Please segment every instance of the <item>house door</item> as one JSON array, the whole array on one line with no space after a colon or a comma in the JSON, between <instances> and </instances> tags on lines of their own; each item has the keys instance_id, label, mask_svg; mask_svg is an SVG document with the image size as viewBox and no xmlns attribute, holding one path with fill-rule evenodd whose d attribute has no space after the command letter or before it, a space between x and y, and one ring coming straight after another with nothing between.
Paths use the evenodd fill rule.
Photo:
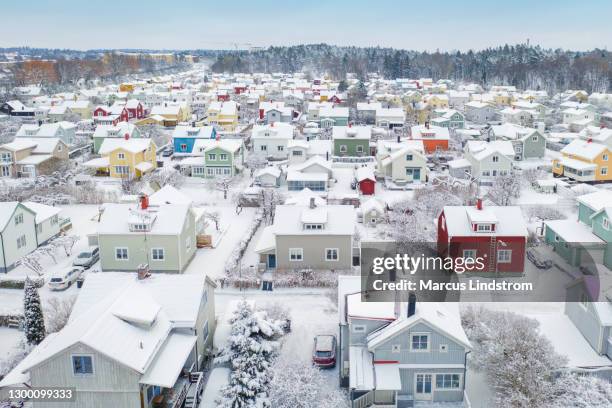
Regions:
<instances>
[{"instance_id":1,"label":"house door","mask_svg":"<svg viewBox=\"0 0 612 408\"><path fill-rule=\"evenodd\" d=\"M418 168L415 168L412 173L413 181L419 181L421 180L420 171L422 171Z\"/></svg>"},{"instance_id":2,"label":"house door","mask_svg":"<svg viewBox=\"0 0 612 408\"><path fill-rule=\"evenodd\" d=\"M276 255L274 254L268 254L268 268L273 269L276 267Z\"/></svg>"},{"instance_id":3,"label":"house door","mask_svg":"<svg viewBox=\"0 0 612 408\"><path fill-rule=\"evenodd\" d=\"M415 391L414 400L432 400L432 374L415 374Z\"/></svg>"}]
</instances>

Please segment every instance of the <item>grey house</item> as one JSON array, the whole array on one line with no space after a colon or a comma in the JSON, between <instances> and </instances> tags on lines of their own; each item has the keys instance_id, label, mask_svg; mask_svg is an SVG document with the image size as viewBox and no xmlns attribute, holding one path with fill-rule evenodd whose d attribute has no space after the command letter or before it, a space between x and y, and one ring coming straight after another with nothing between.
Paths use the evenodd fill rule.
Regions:
<instances>
[{"instance_id":1,"label":"grey house","mask_svg":"<svg viewBox=\"0 0 612 408\"><path fill-rule=\"evenodd\" d=\"M311 197L309 205L283 205L277 206L274 220L274 224L265 228L254 250L259 254L261 265L268 269L279 271L293 271L305 269L324 270L347 270L351 268L353 257L353 236L356 226L356 214L353 206L339 205L315 205L316 200Z\"/></svg>"},{"instance_id":2,"label":"grey house","mask_svg":"<svg viewBox=\"0 0 612 408\"><path fill-rule=\"evenodd\" d=\"M144 205L142 201L138 204L106 204L103 211L97 233L97 240L100 250L101 270L106 271L137 271L141 265L147 265L152 272L165 272L180 273L185 269L195 254L196 238L196 220L194 212L189 204L172 203L172 204Z\"/></svg>"},{"instance_id":3,"label":"grey house","mask_svg":"<svg viewBox=\"0 0 612 408\"><path fill-rule=\"evenodd\" d=\"M16 262L26 255L35 250L38 246L36 231L36 213L21 203L17 202L0 202L0 272L8 272L16 266Z\"/></svg>"},{"instance_id":4,"label":"grey house","mask_svg":"<svg viewBox=\"0 0 612 408\"><path fill-rule=\"evenodd\" d=\"M537 158L543 158L546 150L546 139L541 132L535 129L509 124L497 126L492 126L489 131L489 140L501 140L510 141L515 151L514 160L519 161L526 159Z\"/></svg>"},{"instance_id":5,"label":"grey house","mask_svg":"<svg viewBox=\"0 0 612 408\"><path fill-rule=\"evenodd\" d=\"M340 336L338 357L340 366L340 382L348 388L352 407L382 406L387 407L411 407L418 403L421 408L443 402L453 407L463 407L465 384L466 356L470 349L470 344L461 325L457 304L425 302L396 302L376 303L376 307L362 300L360 289L360 277L339 276L339 306Z\"/></svg>"},{"instance_id":6,"label":"grey house","mask_svg":"<svg viewBox=\"0 0 612 408\"><path fill-rule=\"evenodd\" d=\"M0 382L0 398L5 397L8 387L75 387L75 401L65 405L60 402L34 401L33 408L43 408L72 405L82 408L112 407L117 408L198 407L198 393L203 383L202 369L206 360L210 358L215 328L214 307L214 283L202 275L153 275L140 281L135 274L112 273L97 273L88 276L76 302L67 325L61 331L49 335Z\"/></svg>"}]
</instances>

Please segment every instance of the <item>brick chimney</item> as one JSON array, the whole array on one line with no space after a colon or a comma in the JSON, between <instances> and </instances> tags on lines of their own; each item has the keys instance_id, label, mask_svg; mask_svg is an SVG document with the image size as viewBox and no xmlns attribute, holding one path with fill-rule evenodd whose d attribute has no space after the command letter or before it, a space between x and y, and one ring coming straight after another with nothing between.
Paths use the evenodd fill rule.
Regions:
<instances>
[{"instance_id":1,"label":"brick chimney","mask_svg":"<svg viewBox=\"0 0 612 408\"><path fill-rule=\"evenodd\" d=\"M139 204L140 209L145 210L148 208L149 204L149 200L147 195L145 194L141 194L139 197Z\"/></svg>"},{"instance_id":2,"label":"brick chimney","mask_svg":"<svg viewBox=\"0 0 612 408\"><path fill-rule=\"evenodd\" d=\"M124 135L124 139L127 140L129 140L130 136L129 133L125 133Z\"/></svg>"},{"instance_id":3,"label":"brick chimney","mask_svg":"<svg viewBox=\"0 0 612 408\"><path fill-rule=\"evenodd\" d=\"M481 198L477 198L476 204L476 208L479 210L482 210L483 209L483 205L482 200Z\"/></svg>"}]
</instances>

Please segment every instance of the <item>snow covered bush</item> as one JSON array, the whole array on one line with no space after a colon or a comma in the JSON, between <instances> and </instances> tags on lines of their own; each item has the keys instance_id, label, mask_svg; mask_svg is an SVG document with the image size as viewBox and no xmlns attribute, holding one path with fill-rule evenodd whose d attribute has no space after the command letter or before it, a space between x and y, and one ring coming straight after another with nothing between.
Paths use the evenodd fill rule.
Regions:
<instances>
[{"instance_id":1,"label":"snow covered bush","mask_svg":"<svg viewBox=\"0 0 612 408\"><path fill-rule=\"evenodd\" d=\"M509 174L511 175L497 176L494 180L493 185L488 189L487 197L497 205L502 206L507 206L511 205L520 197L521 189L521 179L516 175Z\"/></svg>"},{"instance_id":2,"label":"snow covered bush","mask_svg":"<svg viewBox=\"0 0 612 408\"><path fill-rule=\"evenodd\" d=\"M502 312L483 309L468 308L462 315L462 324L473 347L473 351L470 355L469 362L476 370L484 371L491 386L495 393L494 399L498 406L518 408L530 408L549 407L555 396L555 371L561 368L566 362L566 358L557 354L548 340L539 333L538 328L539 323L535 320L509 312Z\"/></svg>"},{"instance_id":3,"label":"snow covered bush","mask_svg":"<svg viewBox=\"0 0 612 408\"><path fill-rule=\"evenodd\" d=\"M33 282L29 279L26 278L24 290L24 316L23 323L26 340L29 344L38 344L45 338L46 334L44 319L40 297L37 289Z\"/></svg>"},{"instance_id":4,"label":"snow covered bush","mask_svg":"<svg viewBox=\"0 0 612 408\"><path fill-rule=\"evenodd\" d=\"M159 187L163 187L166 185L170 185L173 187L178 188L184 184L185 178L183 174L179 171L171 167L162 167L152 172L147 174L143 178L144 183L155 183L159 185Z\"/></svg>"},{"instance_id":5,"label":"snow covered bush","mask_svg":"<svg viewBox=\"0 0 612 408\"><path fill-rule=\"evenodd\" d=\"M263 213L259 210L255 215L255 216L251 224L247 228L241 241L236 246L228 258L225 264L225 273L228 278L236 277L236 275L240 272L239 267L239 263L251 240L261 223L263 218Z\"/></svg>"},{"instance_id":6,"label":"snow covered bush","mask_svg":"<svg viewBox=\"0 0 612 408\"><path fill-rule=\"evenodd\" d=\"M270 405L275 408L343 408L349 406L348 399L341 390L336 387L321 373L320 369L314 366L310 362L297 360L292 357L279 357L272 366L272 379L270 385Z\"/></svg>"},{"instance_id":7,"label":"snow covered bush","mask_svg":"<svg viewBox=\"0 0 612 408\"><path fill-rule=\"evenodd\" d=\"M284 334L280 322L270 319L264 310L255 311L247 301L243 300L238 304L230 321L231 325L231 333L228 340L228 345L215 360L219 363L229 363L231 371L229 384L221 390L222 395L218 406L229 408L260 407L264 408L271 407L269 399L270 383L272 376L271 365L279 350L279 338Z\"/></svg>"},{"instance_id":8,"label":"snow covered bush","mask_svg":"<svg viewBox=\"0 0 612 408\"><path fill-rule=\"evenodd\" d=\"M612 383L596 376L582 375L569 373L565 373L556 379L556 389L558 394L550 406L550 408L565 408L569 407L576 408L606 408L612 406Z\"/></svg>"},{"instance_id":9,"label":"snow covered bush","mask_svg":"<svg viewBox=\"0 0 612 408\"><path fill-rule=\"evenodd\" d=\"M548 220L553 220L566 219L567 217L560 211L553 207L537 205L538 206L532 206L525 209L525 212L531 223L534 220L539 220L543 221Z\"/></svg>"},{"instance_id":10,"label":"snow covered bush","mask_svg":"<svg viewBox=\"0 0 612 408\"><path fill-rule=\"evenodd\" d=\"M76 300L76 296L70 296L72 297L65 298L53 297L46 302L45 313L46 322L45 322L48 333L55 333L62 329L67 323Z\"/></svg>"}]
</instances>

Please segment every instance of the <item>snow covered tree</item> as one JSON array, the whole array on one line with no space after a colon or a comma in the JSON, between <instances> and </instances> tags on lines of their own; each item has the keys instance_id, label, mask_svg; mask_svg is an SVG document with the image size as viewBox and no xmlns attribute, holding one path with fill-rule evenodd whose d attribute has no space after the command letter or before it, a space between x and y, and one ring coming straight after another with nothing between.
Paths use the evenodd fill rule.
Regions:
<instances>
[{"instance_id":1,"label":"snow covered tree","mask_svg":"<svg viewBox=\"0 0 612 408\"><path fill-rule=\"evenodd\" d=\"M489 383L495 392L494 400L500 406L516 408L540 408L548 407L555 396L555 380L554 371L562 367L566 362L566 358L557 354L548 340L538 332L539 323L535 320L509 312L503 312L470 308L462 314L462 324L474 348L471 354L469 363L477 369L485 372Z\"/></svg>"},{"instance_id":2,"label":"snow covered tree","mask_svg":"<svg viewBox=\"0 0 612 408\"><path fill-rule=\"evenodd\" d=\"M281 204L284 202L284 198L276 189L272 188L266 188L261 191L262 200L261 201L261 205L263 212L264 221L269 225L273 224L274 220L276 206Z\"/></svg>"},{"instance_id":3,"label":"snow covered tree","mask_svg":"<svg viewBox=\"0 0 612 408\"><path fill-rule=\"evenodd\" d=\"M272 380L270 384L270 402L272 407L279 408L341 408L348 407L348 399L341 390L334 386L330 382L321 372L319 368L315 367L308 361L301 361L291 357L279 357L272 366Z\"/></svg>"},{"instance_id":4,"label":"snow covered tree","mask_svg":"<svg viewBox=\"0 0 612 408\"><path fill-rule=\"evenodd\" d=\"M514 175L497 176L487 194L488 198L496 204L500 206L508 206L513 204L516 199L520 197L521 183L520 178Z\"/></svg>"},{"instance_id":5,"label":"snow covered tree","mask_svg":"<svg viewBox=\"0 0 612 408\"><path fill-rule=\"evenodd\" d=\"M280 322L269 319L265 311L261 310L255 311L247 301L243 300L238 305L230 321L231 325L231 332L228 345L217 359L217 363L230 363L231 371L229 383L222 391L222 395L219 406L227 408L260 407L271 407L268 396L270 381L272 376L271 369L272 361L277 354L279 346L278 340L283 333Z\"/></svg>"},{"instance_id":6,"label":"snow covered tree","mask_svg":"<svg viewBox=\"0 0 612 408\"><path fill-rule=\"evenodd\" d=\"M612 383L596 376L585 375L581 375L570 373L565 373L556 379L556 387L558 394L554 400L549 406L551 408L565 408L569 407L576 408L606 408L612 406Z\"/></svg>"},{"instance_id":7,"label":"snow covered tree","mask_svg":"<svg viewBox=\"0 0 612 408\"><path fill-rule=\"evenodd\" d=\"M177 188L183 185L185 178L179 171L171 167L162 167L148 174L143 177L143 181L147 183L155 183L162 187L166 185L170 185Z\"/></svg>"},{"instance_id":8,"label":"snow covered tree","mask_svg":"<svg viewBox=\"0 0 612 408\"><path fill-rule=\"evenodd\" d=\"M48 300L44 311L46 320L47 333L55 333L62 329L67 323L74 304L76 300L76 296L70 296L72 297L64 298L54 297Z\"/></svg>"},{"instance_id":9,"label":"snow covered tree","mask_svg":"<svg viewBox=\"0 0 612 408\"><path fill-rule=\"evenodd\" d=\"M28 278L26 278L24 289L24 330L26 341L30 344L38 344L45 338L46 334L44 319L40 297L37 289L33 281Z\"/></svg>"}]
</instances>

